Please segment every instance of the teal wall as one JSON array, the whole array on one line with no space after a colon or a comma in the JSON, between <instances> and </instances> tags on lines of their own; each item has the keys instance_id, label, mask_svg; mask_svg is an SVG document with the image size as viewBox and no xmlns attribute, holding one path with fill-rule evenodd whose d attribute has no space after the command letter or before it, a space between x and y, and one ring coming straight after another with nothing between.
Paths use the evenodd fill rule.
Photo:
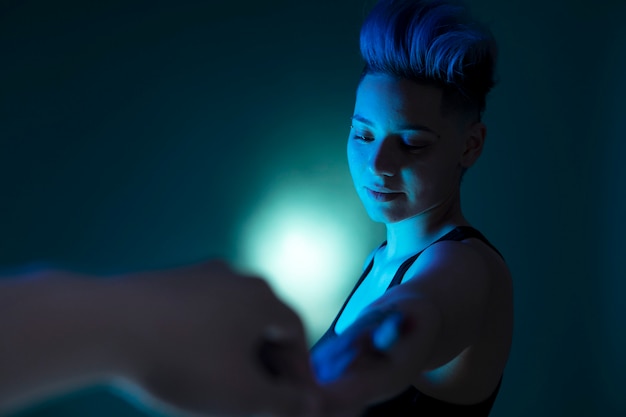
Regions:
<instances>
[{"instance_id":1,"label":"teal wall","mask_svg":"<svg viewBox=\"0 0 626 417\"><path fill-rule=\"evenodd\" d=\"M329 201L351 183L342 159L356 80L361 67L357 49L358 28L371 0L230 2L221 0L208 2L102 2L102 7L83 2L3 1L0 7L0 265L6 268L30 262L46 262L96 272L158 267L218 256L237 261L241 226L272 189L287 178L297 178L301 187L327 187ZM500 81L489 101L486 119L489 129L486 151L464 181L464 205L469 218L503 251L515 278L516 324L514 347L493 416L609 416L625 414L626 328L624 247L626 202L626 170L622 161L626 150L626 56L625 1L520 1L474 0L474 13L491 26L501 46ZM354 215L364 222L366 242L372 246L382 237L380 226L371 224L358 208ZM355 277L350 275L336 290L339 301ZM368 250L347 252L360 262ZM345 204L356 204L356 195L344 194Z\"/></svg>"}]
</instances>

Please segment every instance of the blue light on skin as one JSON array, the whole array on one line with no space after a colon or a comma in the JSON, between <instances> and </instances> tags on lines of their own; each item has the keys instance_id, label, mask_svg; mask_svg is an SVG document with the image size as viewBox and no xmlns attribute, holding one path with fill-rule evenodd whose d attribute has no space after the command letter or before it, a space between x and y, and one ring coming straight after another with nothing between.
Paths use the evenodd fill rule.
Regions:
<instances>
[{"instance_id":1,"label":"blue light on skin","mask_svg":"<svg viewBox=\"0 0 626 417\"><path fill-rule=\"evenodd\" d=\"M385 319L372 333L372 343L375 349L381 352L388 352L395 346L399 339L401 334L401 327L403 320L401 313L395 312Z\"/></svg>"},{"instance_id":2,"label":"blue light on skin","mask_svg":"<svg viewBox=\"0 0 626 417\"><path fill-rule=\"evenodd\" d=\"M318 382L323 383L331 382L341 377L361 354L379 359L391 350L400 341L404 319L402 313L395 311L379 312L373 311L358 326L364 326L368 335L371 345L367 343L363 344L360 331L350 331L330 340L313 350L312 364ZM376 322L380 321L372 331L371 328L373 324L370 320Z\"/></svg>"},{"instance_id":3,"label":"blue light on skin","mask_svg":"<svg viewBox=\"0 0 626 417\"><path fill-rule=\"evenodd\" d=\"M341 377L344 373L355 360L358 352L355 348L351 348L335 344L331 344L329 350L321 349L316 350L313 354L314 356L312 361L314 374L319 383L328 383L336 380Z\"/></svg>"},{"instance_id":4,"label":"blue light on skin","mask_svg":"<svg viewBox=\"0 0 626 417\"><path fill-rule=\"evenodd\" d=\"M440 89L383 75L367 75L362 80L357 92L351 132L347 147L348 161L355 188L372 221L388 225L408 219L419 220L423 214L452 199L456 199L466 144L458 126L441 114L442 94ZM419 224L407 228L413 231L422 229Z\"/></svg>"}]
</instances>

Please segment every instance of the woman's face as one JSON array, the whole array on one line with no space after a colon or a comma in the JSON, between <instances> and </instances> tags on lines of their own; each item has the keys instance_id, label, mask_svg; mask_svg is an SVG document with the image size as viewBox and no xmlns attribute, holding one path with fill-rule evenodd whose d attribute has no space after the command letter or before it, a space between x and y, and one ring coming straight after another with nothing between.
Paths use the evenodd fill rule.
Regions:
<instances>
[{"instance_id":1,"label":"woman's face","mask_svg":"<svg viewBox=\"0 0 626 417\"><path fill-rule=\"evenodd\" d=\"M448 116L442 116L442 90L436 87L418 84L412 81L384 75L368 74L362 80L357 90L352 126L347 148L348 162L356 190L372 220L385 223L393 223L425 213L430 209L450 201L457 196L462 168L468 166L467 153L470 124L462 124L457 113L453 112Z\"/></svg>"}]
</instances>

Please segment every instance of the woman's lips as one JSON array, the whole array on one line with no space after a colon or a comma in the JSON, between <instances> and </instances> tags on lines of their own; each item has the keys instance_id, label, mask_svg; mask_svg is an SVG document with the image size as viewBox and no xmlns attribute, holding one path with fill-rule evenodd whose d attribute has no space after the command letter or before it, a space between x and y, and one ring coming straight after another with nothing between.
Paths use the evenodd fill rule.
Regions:
<instances>
[{"instance_id":1,"label":"woman's lips","mask_svg":"<svg viewBox=\"0 0 626 417\"><path fill-rule=\"evenodd\" d=\"M402 193L383 190L374 190L367 187L364 187L370 197L376 201L382 202L386 202L391 201L399 197Z\"/></svg>"}]
</instances>

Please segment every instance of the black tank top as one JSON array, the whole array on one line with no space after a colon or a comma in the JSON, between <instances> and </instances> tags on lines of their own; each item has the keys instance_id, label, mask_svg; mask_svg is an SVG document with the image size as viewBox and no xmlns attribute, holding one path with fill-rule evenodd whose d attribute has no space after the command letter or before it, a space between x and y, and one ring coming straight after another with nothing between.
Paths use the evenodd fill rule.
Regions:
<instances>
[{"instance_id":1,"label":"black tank top","mask_svg":"<svg viewBox=\"0 0 626 417\"><path fill-rule=\"evenodd\" d=\"M488 415L493 405L500 388L501 380L494 391L487 399L479 403L468 405L462 405L445 402L423 394L412 385L400 394L390 399L367 408L362 417L453 417L457 416L470 417L483 417ZM459 226L435 241L431 245L441 241L460 241L470 238L476 238L481 240L495 251L502 257L499 251L476 229L466 226ZM331 338L337 337L334 329L338 319L356 290L371 270L373 266L373 257L366 268L327 331L316 343L312 348L313 351L316 346ZM387 290L401 283L406 272L424 250L422 250L405 261L398 269L387 289ZM384 242L381 247L387 243Z\"/></svg>"}]
</instances>

